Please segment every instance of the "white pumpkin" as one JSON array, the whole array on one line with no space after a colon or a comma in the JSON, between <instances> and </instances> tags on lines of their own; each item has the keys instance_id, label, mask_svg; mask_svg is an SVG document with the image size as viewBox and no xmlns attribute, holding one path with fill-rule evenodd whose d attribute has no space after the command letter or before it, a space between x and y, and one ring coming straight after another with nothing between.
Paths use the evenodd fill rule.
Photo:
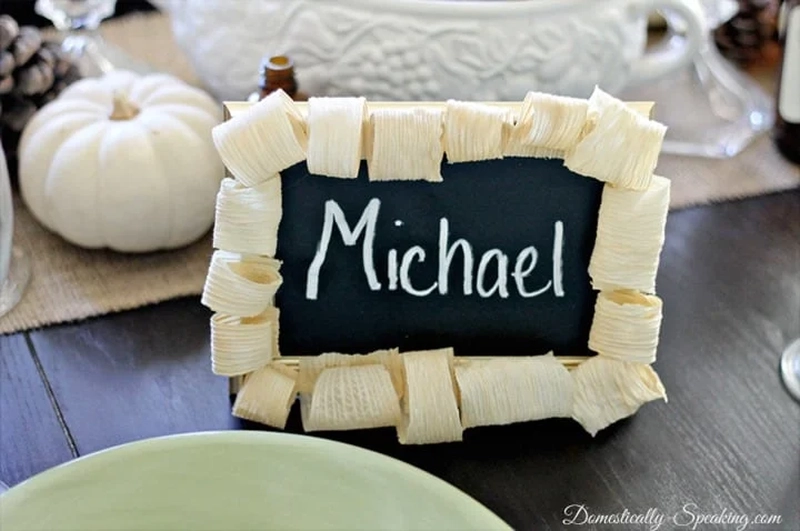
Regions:
<instances>
[{"instance_id":1,"label":"white pumpkin","mask_svg":"<svg viewBox=\"0 0 800 531\"><path fill-rule=\"evenodd\" d=\"M19 145L19 180L23 199L33 214L43 225L77 245L90 248L106 247L123 252L144 252L183 246L201 237L213 223L215 198L224 170L213 144L210 130L221 121L221 107L205 93L170 76L161 74L142 76L118 70L101 78L82 80L70 86L53 102L42 108L27 125Z\"/></svg>"}]
</instances>

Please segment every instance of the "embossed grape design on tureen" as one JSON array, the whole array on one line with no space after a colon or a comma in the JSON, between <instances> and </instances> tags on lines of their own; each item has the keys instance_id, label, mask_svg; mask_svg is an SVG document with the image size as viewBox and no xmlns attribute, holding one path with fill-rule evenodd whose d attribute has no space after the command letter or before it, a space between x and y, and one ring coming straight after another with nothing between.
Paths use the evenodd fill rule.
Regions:
<instances>
[{"instance_id":1,"label":"embossed grape design on tureen","mask_svg":"<svg viewBox=\"0 0 800 531\"><path fill-rule=\"evenodd\" d=\"M606 0L600 4L592 0L533 0L509 2L420 1L316 0L155 0L172 14L173 31L182 48L189 54L197 73L221 99L242 99L257 86L257 67L263 54L287 54L295 60L298 80L304 91L316 95L362 95L373 100L434 100L446 98L481 100L518 100L530 89L586 97L597 84L612 92L633 81L655 78L686 63L701 38L703 22L697 0ZM678 11L686 24L686 44L682 47L644 55L647 13L662 6Z\"/></svg>"}]
</instances>

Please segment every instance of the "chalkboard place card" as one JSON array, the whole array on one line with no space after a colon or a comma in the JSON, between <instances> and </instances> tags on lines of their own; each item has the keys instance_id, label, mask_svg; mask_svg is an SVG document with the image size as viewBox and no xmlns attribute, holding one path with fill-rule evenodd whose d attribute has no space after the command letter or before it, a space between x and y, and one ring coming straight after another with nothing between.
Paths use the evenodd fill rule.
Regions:
<instances>
[{"instance_id":1,"label":"chalkboard place card","mask_svg":"<svg viewBox=\"0 0 800 531\"><path fill-rule=\"evenodd\" d=\"M592 433L666 394L650 364L655 360L661 317L661 301L655 294L655 281L669 200L669 180L653 175L665 128L649 119L650 104L625 104L598 90L587 100L530 93L523 103L368 103L362 98L313 98L307 103L295 103L280 91L256 104L226 103L226 121L214 130L215 143L229 173L219 189L214 239L215 248L202 302L212 309L212 367L215 373L231 377L235 415L283 428L291 404L299 396L306 431L396 426L401 443L429 443L460 440L465 427L571 416Z\"/></svg>"},{"instance_id":2,"label":"chalkboard place card","mask_svg":"<svg viewBox=\"0 0 800 531\"><path fill-rule=\"evenodd\" d=\"M586 355L596 293L593 289L587 272L596 232L603 183L573 174L556 159L508 158L495 160L441 165L443 182L368 181L366 162L355 179L335 179L310 175L304 162L282 171L283 216L278 233L276 258L281 261L282 284L277 293L276 306L281 310L279 349L283 356L313 355L325 352L369 352L390 346L409 351L453 347L460 356L565 354Z\"/></svg>"}]
</instances>

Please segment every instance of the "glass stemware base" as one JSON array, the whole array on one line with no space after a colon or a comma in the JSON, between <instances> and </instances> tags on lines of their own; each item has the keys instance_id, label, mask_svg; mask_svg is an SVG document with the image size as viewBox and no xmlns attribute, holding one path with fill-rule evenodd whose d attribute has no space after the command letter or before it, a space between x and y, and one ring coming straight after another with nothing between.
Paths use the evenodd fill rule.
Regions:
<instances>
[{"instance_id":1,"label":"glass stemware base","mask_svg":"<svg viewBox=\"0 0 800 531\"><path fill-rule=\"evenodd\" d=\"M781 372L782 378L787 390L796 400L800 402L800 338L798 338L787 347L781 358Z\"/></svg>"},{"instance_id":2,"label":"glass stemware base","mask_svg":"<svg viewBox=\"0 0 800 531\"><path fill-rule=\"evenodd\" d=\"M82 31L68 33L62 41L62 47L76 63L83 77L97 77L116 70L127 70L143 75L155 72L150 66L134 59L121 49L103 38L98 31Z\"/></svg>"},{"instance_id":3,"label":"glass stemware base","mask_svg":"<svg viewBox=\"0 0 800 531\"><path fill-rule=\"evenodd\" d=\"M0 317L4 315L14 308L21 299L29 283L31 275L31 264L28 256L19 246L14 246L11 251L11 259L8 274L5 280L0 287Z\"/></svg>"},{"instance_id":4,"label":"glass stemware base","mask_svg":"<svg viewBox=\"0 0 800 531\"><path fill-rule=\"evenodd\" d=\"M113 14L115 10L116 0L37 0L35 6L36 13L51 20L62 36L62 47L76 63L83 77L97 77L115 70L128 70L141 74L153 73L149 66L130 57L121 49L103 39L98 30L102 21Z\"/></svg>"},{"instance_id":5,"label":"glass stemware base","mask_svg":"<svg viewBox=\"0 0 800 531\"><path fill-rule=\"evenodd\" d=\"M663 153L719 158L733 157L742 151L757 137L772 127L774 121L772 100L758 84L725 60L709 40L702 48L692 64L675 75L646 85L626 90L622 97L631 100L657 101L653 118L668 126L663 146Z\"/></svg>"}]
</instances>

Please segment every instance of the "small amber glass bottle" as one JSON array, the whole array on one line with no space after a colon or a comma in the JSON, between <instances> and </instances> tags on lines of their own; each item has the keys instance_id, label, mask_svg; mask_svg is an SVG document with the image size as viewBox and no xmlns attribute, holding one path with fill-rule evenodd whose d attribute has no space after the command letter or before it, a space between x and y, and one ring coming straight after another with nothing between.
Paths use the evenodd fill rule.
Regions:
<instances>
[{"instance_id":1,"label":"small amber glass bottle","mask_svg":"<svg viewBox=\"0 0 800 531\"><path fill-rule=\"evenodd\" d=\"M299 101L303 101L307 100L307 96L300 91L295 76L293 61L289 57L282 55L276 56L265 56L262 60L260 67L260 74L259 91L252 94L248 99L250 101L257 101L264 98L275 90L282 89L293 99Z\"/></svg>"},{"instance_id":2,"label":"small amber glass bottle","mask_svg":"<svg viewBox=\"0 0 800 531\"><path fill-rule=\"evenodd\" d=\"M800 0L785 0L782 6L779 26L781 41L783 48L783 55L778 83L778 90L776 106L776 119L774 131L774 139L777 147L788 159L800 165Z\"/></svg>"}]
</instances>

